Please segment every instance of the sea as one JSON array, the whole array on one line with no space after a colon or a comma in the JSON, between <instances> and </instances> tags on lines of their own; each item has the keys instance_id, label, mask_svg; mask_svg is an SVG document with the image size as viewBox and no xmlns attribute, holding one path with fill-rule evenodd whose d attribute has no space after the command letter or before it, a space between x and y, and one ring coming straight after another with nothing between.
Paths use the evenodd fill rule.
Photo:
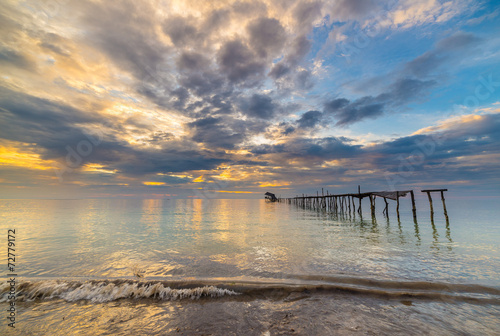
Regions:
<instances>
[{"instance_id":1,"label":"sea","mask_svg":"<svg viewBox=\"0 0 500 336\"><path fill-rule=\"evenodd\" d=\"M428 200L420 195L417 199L417 216L414 220L409 197L401 198L399 217L392 201L386 217L382 199L377 199L375 216L371 217L368 200L364 200L362 214L346 211L339 213L304 208L284 203L268 203L260 199L86 199L64 200L0 200L0 241L2 258L0 285L0 335L388 335L500 335L500 197L465 197L446 193L447 219L438 193L434 195L434 214L431 218Z\"/></svg>"}]
</instances>

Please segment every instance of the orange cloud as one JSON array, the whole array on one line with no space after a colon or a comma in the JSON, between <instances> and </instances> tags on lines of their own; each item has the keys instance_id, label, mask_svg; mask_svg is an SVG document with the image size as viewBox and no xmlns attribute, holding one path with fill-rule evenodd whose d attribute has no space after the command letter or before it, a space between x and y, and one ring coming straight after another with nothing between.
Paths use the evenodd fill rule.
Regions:
<instances>
[{"instance_id":1,"label":"orange cloud","mask_svg":"<svg viewBox=\"0 0 500 336\"><path fill-rule=\"evenodd\" d=\"M149 181L147 182L143 182L142 181L143 185L152 186L164 186L167 184L164 182L157 182Z\"/></svg>"}]
</instances>

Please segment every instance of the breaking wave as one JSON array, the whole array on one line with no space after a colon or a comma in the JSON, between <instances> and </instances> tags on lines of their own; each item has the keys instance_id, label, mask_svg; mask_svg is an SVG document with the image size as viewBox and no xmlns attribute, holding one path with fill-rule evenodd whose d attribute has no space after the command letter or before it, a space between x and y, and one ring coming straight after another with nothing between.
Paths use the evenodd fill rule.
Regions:
<instances>
[{"instance_id":1,"label":"breaking wave","mask_svg":"<svg viewBox=\"0 0 500 336\"><path fill-rule=\"evenodd\" d=\"M240 300L250 300L260 298L285 298L292 293L302 292L307 295L315 293L322 294L343 294L374 296L400 300L409 299L468 302L472 303L500 305L500 288L471 284L459 284L428 282L382 280L337 276L294 275L284 279L255 279L251 280L235 279L168 281L164 280L130 280L126 279L81 281L75 280L46 280L22 281L16 284L16 300L23 301L62 299L69 302L84 300L97 303L101 303L124 299L136 300L147 299L166 301L189 299L216 298L238 296ZM0 302L7 302L9 298L10 285L3 281L0 285Z\"/></svg>"},{"instance_id":2,"label":"breaking wave","mask_svg":"<svg viewBox=\"0 0 500 336\"><path fill-rule=\"evenodd\" d=\"M88 281L84 282L76 281L37 281L36 282L24 281L18 284L16 295L18 300L27 301L50 299L63 299L69 302L84 300L88 300L92 302L99 303L108 302L121 299L145 299L168 300L199 299L203 297L209 297L214 298L229 295L237 295L239 294L231 290L218 288L214 286L207 286L191 288L171 288L160 282L115 281ZM0 302L7 302L10 289L10 285L4 283L0 288Z\"/></svg>"}]
</instances>

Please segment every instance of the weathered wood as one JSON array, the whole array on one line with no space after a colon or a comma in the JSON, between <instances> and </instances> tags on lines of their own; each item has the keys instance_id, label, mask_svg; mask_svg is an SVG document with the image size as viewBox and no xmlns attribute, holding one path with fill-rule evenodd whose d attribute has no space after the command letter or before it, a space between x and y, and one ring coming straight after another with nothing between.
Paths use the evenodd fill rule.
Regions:
<instances>
[{"instance_id":1,"label":"weathered wood","mask_svg":"<svg viewBox=\"0 0 500 336\"><path fill-rule=\"evenodd\" d=\"M399 194L399 197L406 197L406 194L410 193L412 191L406 190L408 191L387 191L377 192L373 192L370 194L374 195L387 198L394 200L396 200Z\"/></svg>"},{"instance_id":2,"label":"weathered wood","mask_svg":"<svg viewBox=\"0 0 500 336\"><path fill-rule=\"evenodd\" d=\"M411 190L410 193L412 205L412 210L414 213L415 215L416 209L414 194L413 190Z\"/></svg>"},{"instance_id":3,"label":"weathered wood","mask_svg":"<svg viewBox=\"0 0 500 336\"><path fill-rule=\"evenodd\" d=\"M383 212L388 216L388 204L387 200L391 199L396 201L396 211L399 220L399 215L400 197L404 197L409 193L411 197L412 209L414 221L416 224L416 207L414 191L410 190L366 192L362 193L358 184L358 193L336 194L332 194L327 190L325 195L324 187L320 196L318 190L315 196L311 196L304 194L291 198L278 198L278 202L283 202L300 206L305 208L318 210L323 209L344 216L347 212L355 214L356 211L362 216L362 199L369 196L370 204L370 209L373 216L375 215L376 205L376 197L383 197L385 205ZM426 192L429 200L431 211L431 221L433 221L434 210L432 198L430 192L440 192L447 224L449 223L444 194L448 189L429 189L421 191ZM356 205L355 198L359 199L358 209L356 210Z\"/></svg>"},{"instance_id":4,"label":"weathered wood","mask_svg":"<svg viewBox=\"0 0 500 336\"><path fill-rule=\"evenodd\" d=\"M370 201L371 213L372 217L375 216L375 197L377 196L371 195L369 197Z\"/></svg>"},{"instance_id":5,"label":"weathered wood","mask_svg":"<svg viewBox=\"0 0 500 336\"><path fill-rule=\"evenodd\" d=\"M425 190L421 190L421 192L437 192L448 191L448 189L429 189Z\"/></svg>"},{"instance_id":6,"label":"weathered wood","mask_svg":"<svg viewBox=\"0 0 500 336\"><path fill-rule=\"evenodd\" d=\"M428 191L426 192L427 194L430 206L430 210L432 215L434 214L433 208L433 204L431 195L430 193L432 192Z\"/></svg>"},{"instance_id":7,"label":"weathered wood","mask_svg":"<svg viewBox=\"0 0 500 336\"><path fill-rule=\"evenodd\" d=\"M396 201L397 203L396 210L399 217L399 193L400 192L396 191Z\"/></svg>"},{"instance_id":8,"label":"weathered wood","mask_svg":"<svg viewBox=\"0 0 500 336\"><path fill-rule=\"evenodd\" d=\"M439 193L441 193L441 197L443 205L444 214L447 219L448 217L445 201L444 194L444 190Z\"/></svg>"},{"instance_id":9,"label":"weathered wood","mask_svg":"<svg viewBox=\"0 0 500 336\"><path fill-rule=\"evenodd\" d=\"M416 207L414 193L412 189L410 192L410 193L412 205L412 212L414 221L416 224L417 218Z\"/></svg>"}]
</instances>

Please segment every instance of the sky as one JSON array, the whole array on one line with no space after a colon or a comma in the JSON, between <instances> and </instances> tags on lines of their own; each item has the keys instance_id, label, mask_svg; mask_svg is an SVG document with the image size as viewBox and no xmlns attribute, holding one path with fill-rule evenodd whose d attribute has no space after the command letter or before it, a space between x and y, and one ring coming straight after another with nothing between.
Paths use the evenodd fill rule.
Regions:
<instances>
[{"instance_id":1,"label":"sky","mask_svg":"<svg viewBox=\"0 0 500 336\"><path fill-rule=\"evenodd\" d=\"M315 192L323 188L331 193L369 191L445 188L461 193L490 196L500 195L500 7L496 1L432 0L371 1L367 0L310 1L296 0L251 1L155 0L80 1L67 0L25 1L3 0L0 6L0 198L261 198L267 190L283 197Z\"/></svg>"}]
</instances>

